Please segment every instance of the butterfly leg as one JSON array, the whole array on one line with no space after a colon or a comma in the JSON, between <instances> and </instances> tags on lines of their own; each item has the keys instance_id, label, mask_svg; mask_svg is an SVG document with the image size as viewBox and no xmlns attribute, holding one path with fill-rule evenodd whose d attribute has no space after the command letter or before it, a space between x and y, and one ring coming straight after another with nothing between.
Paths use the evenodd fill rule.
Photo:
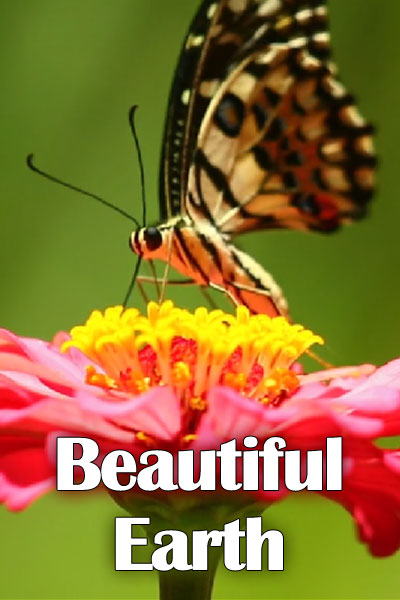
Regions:
<instances>
[{"instance_id":1,"label":"butterfly leg","mask_svg":"<svg viewBox=\"0 0 400 600\"><path fill-rule=\"evenodd\" d=\"M168 253L167 260L161 284L161 290L159 296L159 301L160 305L163 301L165 296L166 285L167 285L169 271L171 263L172 248L173 244L173 239L171 235L168 242Z\"/></svg>"},{"instance_id":2,"label":"butterfly leg","mask_svg":"<svg viewBox=\"0 0 400 600\"><path fill-rule=\"evenodd\" d=\"M252 293L264 295L270 297L271 294L266 290L238 283L239 282L230 282L230 285L240 290Z\"/></svg>"},{"instance_id":3,"label":"butterfly leg","mask_svg":"<svg viewBox=\"0 0 400 600\"><path fill-rule=\"evenodd\" d=\"M157 294L160 299L161 296L161 291L158 278L157 277L156 269L155 268L154 261L150 259L149 258L148 262L150 269L152 273L157 290Z\"/></svg>"},{"instance_id":4,"label":"butterfly leg","mask_svg":"<svg viewBox=\"0 0 400 600\"><path fill-rule=\"evenodd\" d=\"M175 280L169 280L165 281L163 277L161 278L156 276L156 273L154 277L148 276L138 276L136 280L140 293L144 301L147 303L149 302L149 298L145 291L144 284L151 284L156 286L158 292L160 290L160 286L165 285L196 285L196 282L191 279ZM158 294L159 301L157 302L161 303L162 301L160 294Z\"/></svg>"},{"instance_id":5,"label":"butterfly leg","mask_svg":"<svg viewBox=\"0 0 400 600\"><path fill-rule=\"evenodd\" d=\"M330 369L335 368L333 364L327 361L326 361L317 354L308 348L305 352L310 358L316 362L325 369Z\"/></svg>"},{"instance_id":6,"label":"butterfly leg","mask_svg":"<svg viewBox=\"0 0 400 600\"><path fill-rule=\"evenodd\" d=\"M208 292L206 287L204 286L200 286L200 289L202 293L209 305L213 310L217 310L219 308L215 301L213 299Z\"/></svg>"},{"instance_id":7,"label":"butterfly leg","mask_svg":"<svg viewBox=\"0 0 400 600\"><path fill-rule=\"evenodd\" d=\"M160 298L160 287L164 282L164 278L158 278L155 273L155 277L147 276L138 276L136 281L140 294L142 298L146 304L149 302L149 298L145 290L144 284L149 283L155 285L157 289L158 295ZM168 280L165 285L195 285L194 281L190 279L186 280ZM163 300L159 300L160 304Z\"/></svg>"},{"instance_id":8,"label":"butterfly leg","mask_svg":"<svg viewBox=\"0 0 400 600\"><path fill-rule=\"evenodd\" d=\"M239 304L235 297L234 296L229 290L210 281L209 284L210 287L226 295L235 307Z\"/></svg>"},{"instance_id":9,"label":"butterfly leg","mask_svg":"<svg viewBox=\"0 0 400 600\"><path fill-rule=\"evenodd\" d=\"M148 276L138 276L137 281L139 281L139 279L141 283L150 283L156 286L160 285L164 282L164 278L156 277L155 278ZM190 279L186 279L174 280L171 279L166 281L166 285L198 285L194 280Z\"/></svg>"},{"instance_id":10,"label":"butterfly leg","mask_svg":"<svg viewBox=\"0 0 400 600\"><path fill-rule=\"evenodd\" d=\"M138 287L141 295L145 302L148 303L149 299L145 291L143 284L148 283L155 285L159 292L159 286L163 284L165 278L158 278L154 273L154 277L146 276L138 276L137 280ZM177 280L167 280L165 285L185 286L194 285L198 285L194 280L190 279L181 279ZM214 310L218 309L219 307L209 294L207 290L206 286L199 286L202 293L210 307ZM218 286L210 286L219 291L229 295L229 293L225 289ZM231 299L233 300L233 296Z\"/></svg>"},{"instance_id":11,"label":"butterfly leg","mask_svg":"<svg viewBox=\"0 0 400 600\"><path fill-rule=\"evenodd\" d=\"M147 280L147 279L153 282L155 281L150 277L137 276L136 283L138 287L141 296L143 300L147 305L149 301L149 299L147 295L143 284L145 282L142 280Z\"/></svg>"}]
</instances>

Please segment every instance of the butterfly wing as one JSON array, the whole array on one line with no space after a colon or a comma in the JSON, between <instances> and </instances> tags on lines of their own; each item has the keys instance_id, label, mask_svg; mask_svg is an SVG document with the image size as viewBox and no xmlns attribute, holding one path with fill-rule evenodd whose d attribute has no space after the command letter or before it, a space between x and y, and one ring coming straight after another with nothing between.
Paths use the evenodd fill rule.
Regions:
<instances>
[{"instance_id":1,"label":"butterfly wing","mask_svg":"<svg viewBox=\"0 0 400 600\"><path fill-rule=\"evenodd\" d=\"M222 0L216 3L204 2L195 19L183 52L172 92L164 151L164 185L162 192L167 199L168 215L186 211L194 220L205 219L215 225L221 232L231 235L249 230L281 227L327 231L335 230L341 223L364 216L367 204L372 194L375 158L371 140L372 127L362 119L354 105L354 100L336 78L334 66L331 62L326 8L322 0Z\"/></svg>"},{"instance_id":2,"label":"butterfly wing","mask_svg":"<svg viewBox=\"0 0 400 600\"><path fill-rule=\"evenodd\" d=\"M212 95L224 79L235 54L240 50L248 34L245 23L238 16L237 11L231 9L235 2L205 0L201 4L198 11L191 24L181 51L172 86L169 99L160 166L160 212L163 219L167 219L184 211L188 182L188 173L197 141L197 136ZM237 4L243 5L243 13L254 12L254 1L245 0Z\"/></svg>"}]
</instances>

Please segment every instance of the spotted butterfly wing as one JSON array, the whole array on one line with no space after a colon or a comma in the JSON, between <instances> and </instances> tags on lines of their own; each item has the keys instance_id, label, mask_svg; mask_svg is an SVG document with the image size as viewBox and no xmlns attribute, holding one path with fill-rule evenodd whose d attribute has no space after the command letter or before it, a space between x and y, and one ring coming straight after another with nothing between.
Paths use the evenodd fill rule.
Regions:
<instances>
[{"instance_id":1,"label":"spotted butterfly wing","mask_svg":"<svg viewBox=\"0 0 400 600\"><path fill-rule=\"evenodd\" d=\"M152 228L136 232L132 238L132 248L147 258L161 258L201 285L211 285L227 291L234 300L246 304L254 313L287 314L287 304L280 289L269 274L249 256L233 245L232 236L245 231L268 228L285 228L325 231L335 230L343 223L363 217L372 194L375 159L371 138L372 130L354 106L354 99L337 79L335 65L331 62L327 12L324 0L209 0L202 3L184 44L171 92L161 161L160 194L161 214L166 221L157 227L157 241Z\"/></svg>"}]
</instances>

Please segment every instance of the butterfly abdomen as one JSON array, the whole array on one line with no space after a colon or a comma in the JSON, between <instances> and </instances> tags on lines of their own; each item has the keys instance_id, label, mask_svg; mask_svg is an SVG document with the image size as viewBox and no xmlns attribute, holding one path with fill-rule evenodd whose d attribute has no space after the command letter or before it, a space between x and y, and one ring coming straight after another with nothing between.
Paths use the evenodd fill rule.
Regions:
<instances>
[{"instance_id":1,"label":"butterfly abdomen","mask_svg":"<svg viewBox=\"0 0 400 600\"><path fill-rule=\"evenodd\" d=\"M247 306L252 313L262 313L274 316L281 314L287 315L287 304L281 290L271 275L267 272L252 258L229 242L228 238L207 222L201 222L195 226L191 226L174 229L174 251L171 257L171 264L181 272L184 262L188 267L186 275L201 285L210 285L225 290L234 302Z\"/></svg>"},{"instance_id":2,"label":"butterfly abdomen","mask_svg":"<svg viewBox=\"0 0 400 600\"><path fill-rule=\"evenodd\" d=\"M288 305L285 297L282 291L270 273L268 272L250 256L231 244L229 248L231 258L234 264L233 277L230 285L227 279L226 284L237 302L248 307L251 312L256 314L260 313L275 316L281 315L288 316Z\"/></svg>"},{"instance_id":3,"label":"butterfly abdomen","mask_svg":"<svg viewBox=\"0 0 400 600\"><path fill-rule=\"evenodd\" d=\"M227 292L231 299L240 304L244 304L254 313L263 313L275 316L287 313L287 304L281 290L272 277L256 261L229 242L229 238L212 225L204 220L194 224L189 217L179 217L157 227L144 228L132 234L131 243L132 250L146 259L159 259L170 263L172 267L189 279L202 286L213 286Z\"/></svg>"}]
</instances>

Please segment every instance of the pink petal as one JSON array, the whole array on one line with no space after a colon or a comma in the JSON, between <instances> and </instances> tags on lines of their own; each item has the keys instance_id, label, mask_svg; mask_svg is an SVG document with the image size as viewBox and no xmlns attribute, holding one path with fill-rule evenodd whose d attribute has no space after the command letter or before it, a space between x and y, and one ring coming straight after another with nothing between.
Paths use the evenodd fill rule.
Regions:
<instances>
[{"instance_id":1,"label":"pink petal","mask_svg":"<svg viewBox=\"0 0 400 600\"><path fill-rule=\"evenodd\" d=\"M0 329L0 369L4 369L20 371L34 374L40 377L55 379L59 378L61 382L82 382L82 371L65 355L48 343L37 339L19 337L4 329ZM2 351L1 343L7 344L6 349L13 348L14 352ZM85 359L87 365L91 362L87 359Z\"/></svg>"},{"instance_id":2,"label":"pink petal","mask_svg":"<svg viewBox=\"0 0 400 600\"><path fill-rule=\"evenodd\" d=\"M32 437L28 436L15 438L8 436L0 437L0 502L4 501L11 510L19 510L23 508L37 497L52 487L54 487L55 475L54 469L49 463L44 448L43 439Z\"/></svg>"},{"instance_id":3,"label":"pink petal","mask_svg":"<svg viewBox=\"0 0 400 600\"><path fill-rule=\"evenodd\" d=\"M162 440L171 440L177 435L181 427L181 411L179 401L171 388L167 387L154 388L143 394L129 399L117 400L112 396L103 398L78 392L77 398L83 410L111 419L115 423L123 427L145 432L150 435Z\"/></svg>"},{"instance_id":4,"label":"pink petal","mask_svg":"<svg viewBox=\"0 0 400 600\"><path fill-rule=\"evenodd\" d=\"M341 400L346 406L361 410L364 413L369 413L380 414L392 412L400 408L400 394L398 390L381 385L379 386L374 386L370 385L366 388L363 386L354 389L342 397Z\"/></svg>"},{"instance_id":5,"label":"pink petal","mask_svg":"<svg viewBox=\"0 0 400 600\"><path fill-rule=\"evenodd\" d=\"M208 395L208 411L205 417L209 423L209 425L218 436L224 440L236 438L241 439L247 435L253 435L259 437L270 435L274 426L286 419L289 420L297 414L297 410L293 407L278 409L267 407L244 397L230 388L221 386L211 389Z\"/></svg>"},{"instance_id":6,"label":"pink petal","mask_svg":"<svg viewBox=\"0 0 400 600\"><path fill-rule=\"evenodd\" d=\"M4 503L9 510L14 511L19 511L24 509L44 494L55 488L55 478L53 477L25 486L18 486L9 481L5 476L0 473L0 503Z\"/></svg>"},{"instance_id":7,"label":"pink petal","mask_svg":"<svg viewBox=\"0 0 400 600\"><path fill-rule=\"evenodd\" d=\"M400 359L396 359L380 367L371 375L357 386L357 390L360 392L372 387L390 387L397 390L400 390Z\"/></svg>"},{"instance_id":8,"label":"pink petal","mask_svg":"<svg viewBox=\"0 0 400 600\"><path fill-rule=\"evenodd\" d=\"M377 437L383 433L383 423L381 419L374 418L376 419L350 414L338 414L336 417L336 421L340 424L343 429L343 433L350 434L359 437L365 437L369 438L373 437Z\"/></svg>"}]
</instances>

